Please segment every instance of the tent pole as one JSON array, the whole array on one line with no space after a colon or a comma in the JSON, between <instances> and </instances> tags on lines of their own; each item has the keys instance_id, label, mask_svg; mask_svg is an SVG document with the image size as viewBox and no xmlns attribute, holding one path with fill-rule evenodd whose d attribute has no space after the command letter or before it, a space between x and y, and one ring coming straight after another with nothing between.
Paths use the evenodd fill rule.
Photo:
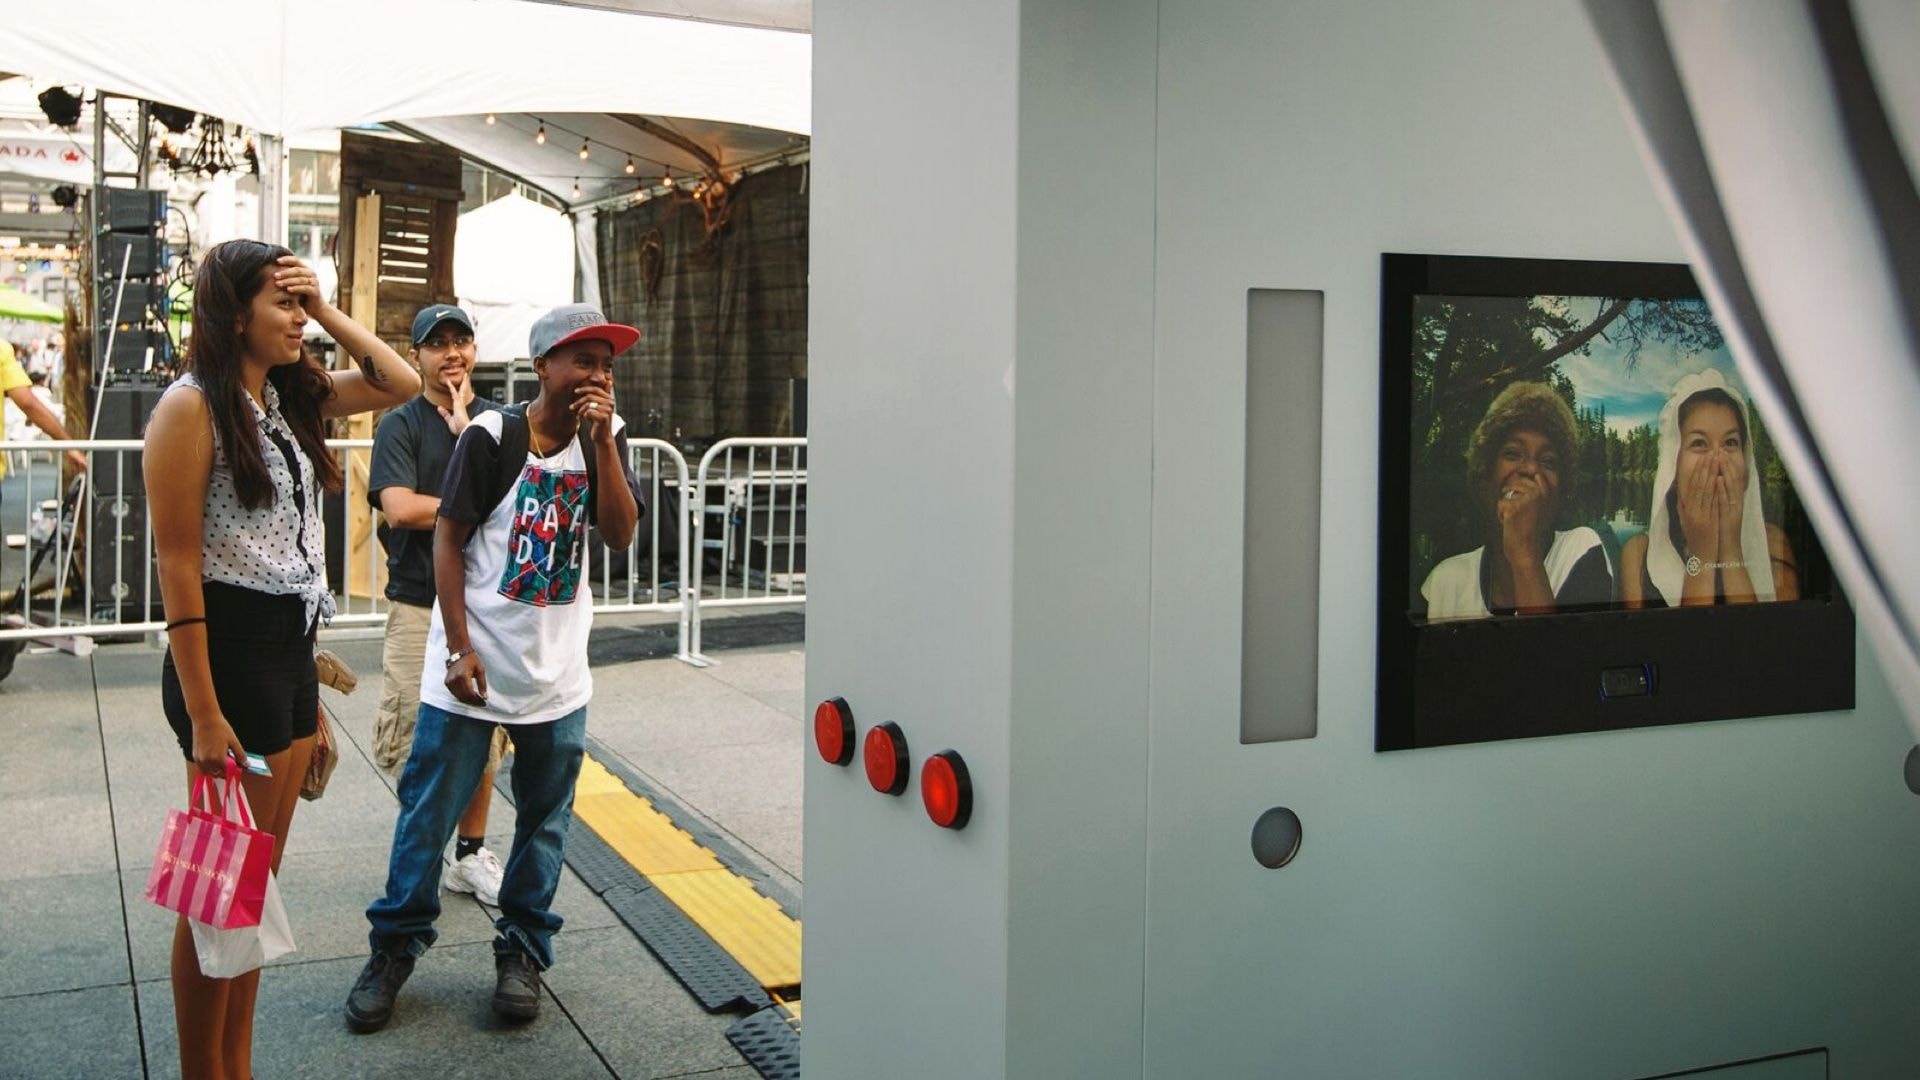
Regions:
<instances>
[{"instance_id":1,"label":"tent pole","mask_svg":"<svg viewBox=\"0 0 1920 1080\"><path fill-rule=\"evenodd\" d=\"M87 240L90 308L82 311L84 324L92 329L89 339L91 350L90 378L101 369L104 345L99 318L103 269L101 253L101 205L106 187L105 162L105 142L107 122L106 92L96 90L92 153L92 188L88 200L88 236ZM99 395L95 393L93 404L97 415Z\"/></svg>"},{"instance_id":2,"label":"tent pole","mask_svg":"<svg viewBox=\"0 0 1920 1080\"><path fill-rule=\"evenodd\" d=\"M288 227L285 142L282 137L255 131L255 148L259 171L258 236L261 242L288 247Z\"/></svg>"}]
</instances>

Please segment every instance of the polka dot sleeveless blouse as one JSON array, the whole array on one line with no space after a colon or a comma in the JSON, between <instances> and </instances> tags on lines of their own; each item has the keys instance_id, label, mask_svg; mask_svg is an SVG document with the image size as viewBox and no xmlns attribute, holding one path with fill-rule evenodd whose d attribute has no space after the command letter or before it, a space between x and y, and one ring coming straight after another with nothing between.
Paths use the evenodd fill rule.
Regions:
<instances>
[{"instance_id":1,"label":"polka dot sleeveless blouse","mask_svg":"<svg viewBox=\"0 0 1920 1080\"><path fill-rule=\"evenodd\" d=\"M308 622L331 620L336 606L327 582L324 564L324 534L315 469L280 410L277 390L269 381L264 388L265 409L249 396L246 400L255 415L261 451L272 481L275 497L261 509L244 508L235 489L232 469L217 428L214 432L214 458L203 512L203 580L230 584L273 595L300 595L305 602ZM205 392L190 373L174 381L167 393L186 387Z\"/></svg>"}]
</instances>

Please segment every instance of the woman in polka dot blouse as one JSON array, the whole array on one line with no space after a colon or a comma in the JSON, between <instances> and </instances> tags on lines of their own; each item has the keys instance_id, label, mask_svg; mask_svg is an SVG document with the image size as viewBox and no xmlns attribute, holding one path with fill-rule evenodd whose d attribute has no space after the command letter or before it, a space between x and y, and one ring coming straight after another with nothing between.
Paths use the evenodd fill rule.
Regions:
<instances>
[{"instance_id":1,"label":"woman in polka dot blouse","mask_svg":"<svg viewBox=\"0 0 1920 1080\"><path fill-rule=\"evenodd\" d=\"M162 396L147 429L143 466L170 642L163 666L162 703L191 773L222 774L227 757L263 756L271 775L246 775L242 783L260 826L278 838L272 862L276 873L314 741L318 703L312 643L317 626L334 612L325 572L320 492L341 488L340 467L324 446L324 419L402 404L420 391L417 375L392 349L321 297L316 273L281 247L238 239L212 247L198 267L194 283L193 332L184 375ZM182 1075L220 1080L251 1077L252 1026L259 971L228 980L203 977L187 923L175 926L171 966ZM313 319L357 362L357 370L326 371L305 353L301 333Z\"/></svg>"}]
</instances>

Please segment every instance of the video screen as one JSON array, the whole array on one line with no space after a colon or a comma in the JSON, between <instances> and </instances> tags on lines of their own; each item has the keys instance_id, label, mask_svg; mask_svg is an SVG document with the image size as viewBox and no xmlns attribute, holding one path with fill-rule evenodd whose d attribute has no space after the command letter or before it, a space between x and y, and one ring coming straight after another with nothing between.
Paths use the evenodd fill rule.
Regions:
<instances>
[{"instance_id":1,"label":"video screen","mask_svg":"<svg viewBox=\"0 0 1920 1080\"><path fill-rule=\"evenodd\" d=\"M1602 610L1762 604L1825 595L1831 588L1830 568L1706 301L1695 297L1414 294L1411 313L1407 616L1416 624Z\"/></svg>"},{"instance_id":2,"label":"video screen","mask_svg":"<svg viewBox=\"0 0 1920 1080\"><path fill-rule=\"evenodd\" d=\"M1786 471L1770 431L1689 268L1672 264L1386 253L1382 256L1376 748L1386 751L1850 708L1855 680L1853 617Z\"/></svg>"}]
</instances>

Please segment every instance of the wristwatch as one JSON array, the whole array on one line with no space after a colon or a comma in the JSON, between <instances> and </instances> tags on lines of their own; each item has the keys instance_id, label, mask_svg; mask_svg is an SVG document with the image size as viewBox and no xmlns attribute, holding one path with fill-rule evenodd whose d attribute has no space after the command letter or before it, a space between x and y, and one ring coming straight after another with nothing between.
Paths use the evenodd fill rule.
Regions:
<instances>
[{"instance_id":1,"label":"wristwatch","mask_svg":"<svg viewBox=\"0 0 1920 1080\"><path fill-rule=\"evenodd\" d=\"M465 657L474 654L475 650L472 647L451 651L448 655L445 662L447 668L451 668L456 663Z\"/></svg>"}]
</instances>

